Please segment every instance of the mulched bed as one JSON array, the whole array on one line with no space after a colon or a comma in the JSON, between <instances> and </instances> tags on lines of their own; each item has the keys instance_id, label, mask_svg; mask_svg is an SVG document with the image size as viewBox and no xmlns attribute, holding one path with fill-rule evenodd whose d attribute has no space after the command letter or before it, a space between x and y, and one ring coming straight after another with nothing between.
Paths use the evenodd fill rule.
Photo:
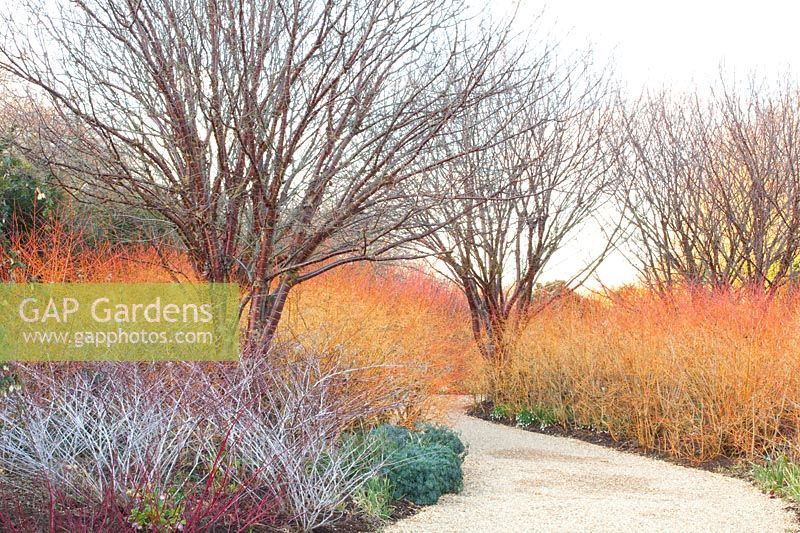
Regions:
<instances>
[{"instance_id":1,"label":"mulched bed","mask_svg":"<svg viewBox=\"0 0 800 533\"><path fill-rule=\"evenodd\" d=\"M351 515L345 515L334 523L313 530L314 533L361 533L374 532L381 529L388 523L375 521L362 515L353 514ZM388 522L392 523L411 516L417 513L421 507L409 502L403 501L392 502L394 509Z\"/></svg>"}]
</instances>

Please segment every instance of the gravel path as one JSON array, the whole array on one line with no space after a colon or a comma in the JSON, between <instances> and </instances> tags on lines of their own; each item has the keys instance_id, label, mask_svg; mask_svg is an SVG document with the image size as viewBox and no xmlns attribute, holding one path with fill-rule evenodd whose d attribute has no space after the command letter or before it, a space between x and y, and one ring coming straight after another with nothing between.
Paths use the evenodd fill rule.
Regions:
<instances>
[{"instance_id":1,"label":"gravel path","mask_svg":"<svg viewBox=\"0 0 800 533\"><path fill-rule=\"evenodd\" d=\"M439 503L387 528L388 533L447 532L644 531L774 532L798 531L793 515L780 499L770 498L745 481L705 471L688 468L571 439L544 435L498 425L463 415L454 417L454 425L469 445L469 454L465 462L465 489L461 495L445 495Z\"/></svg>"}]
</instances>

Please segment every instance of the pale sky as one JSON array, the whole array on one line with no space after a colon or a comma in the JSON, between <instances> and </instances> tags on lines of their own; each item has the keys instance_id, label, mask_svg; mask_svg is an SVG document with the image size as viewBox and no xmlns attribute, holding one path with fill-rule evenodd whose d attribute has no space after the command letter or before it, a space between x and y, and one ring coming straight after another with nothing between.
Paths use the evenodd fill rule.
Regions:
<instances>
[{"instance_id":1,"label":"pale sky","mask_svg":"<svg viewBox=\"0 0 800 533\"><path fill-rule=\"evenodd\" d=\"M630 95L637 95L646 89L670 88L684 90L697 86L705 88L719 81L722 71L725 77L745 78L752 73L771 80L788 75L796 76L800 59L800 1L778 0L749 1L731 0L673 0L669 1L637 0L491 0L489 10L499 15L518 9L515 23L519 31L535 30L532 37L544 32L542 40L557 39L567 50L591 48L599 62L612 61L616 77ZM586 257L592 256L598 248L599 235L589 229L574 238L546 270L544 280L564 279ZM620 253L611 256L598 270L597 275L604 285L615 286L635 280L636 273ZM537 24L535 16L541 12L544 16Z\"/></svg>"},{"instance_id":2,"label":"pale sky","mask_svg":"<svg viewBox=\"0 0 800 533\"><path fill-rule=\"evenodd\" d=\"M552 35L561 38L567 46L577 47L591 45L600 58L613 56L618 77L633 91L645 86L685 88L695 82L703 87L718 80L721 65L728 72L743 76L755 71L770 78L785 74L800 53L800 2L787 0L765 0L759 1L723 0L561 0L546 2L534 0L494 0L491 4L493 10L504 4L508 10L513 5L519 5L517 23L521 29L538 13L544 11L544 26L553 28Z\"/></svg>"}]
</instances>

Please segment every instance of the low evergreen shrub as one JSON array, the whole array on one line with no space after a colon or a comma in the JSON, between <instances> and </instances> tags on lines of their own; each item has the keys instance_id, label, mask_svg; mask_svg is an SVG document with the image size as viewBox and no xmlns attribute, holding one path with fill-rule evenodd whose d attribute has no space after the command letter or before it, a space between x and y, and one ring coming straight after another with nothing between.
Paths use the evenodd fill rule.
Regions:
<instances>
[{"instance_id":1,"label":"low evergreen shrub","mask_svg":"<svg viewBox=\"0 0 800 533\"><path fill-rule=\"evenodd\" d=\"M443 426L428 424L421 425L414 431L389 424L384 424L369 431L361 437L357 437L353 442L363 439L360 444L371 454L374 462L366 468L374 468L375 461L383 463L378 480L385 480L390 489L393 501L404 499L419 505L428 505L435 504L442 494L459 492L463 485L463 477L461 465L466 454L466 447L455 432ZM369 493L358 494L357 503L360 507L365 503L373 505Z\"/></svg>"},{"instance_id":2,"label":"low evergreen shrub","mask_svg":"<svg viewBox=\"0 0 800 533\"><path fill-rule=\"evenodd\" d=\"M460 492L463 487L463 475L461 467L461 458L445 445L435 443L426 445L416 442L401 448L392 456L392 463L386 470L386 475L393 487L393 498L398 499L405 499L419 505L431 505L436 503L443 494Z\"/></svg>"},{"instance_id":3,"label":"low evergreen shrub","mask_svg":"<svg viewBox=\"0 0 800 533\"><path fill-rule=\"evenodd\" d=\"M425 446L433 444L440 444L452 450L455 455L462 459L466 454L466 447L455 432L446 427L432 424L423 424L420 428L420 443Z\"/></svg>"}]
</instances>

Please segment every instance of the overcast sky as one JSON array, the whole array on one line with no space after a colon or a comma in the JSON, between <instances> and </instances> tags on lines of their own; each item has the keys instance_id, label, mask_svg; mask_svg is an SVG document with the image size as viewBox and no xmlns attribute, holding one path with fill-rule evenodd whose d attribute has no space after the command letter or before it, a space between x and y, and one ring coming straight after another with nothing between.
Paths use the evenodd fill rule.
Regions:
<instances>
[{"instance_id":1,"label":"overcast sky","mask_svg":"<svg viewBox=\"0 0 800 533\"><path fill-rule=\"evenodd\" d=\"M760 1L720 0L561 0L546 2L531 0L493 0L492 6L519 6L517 21L521 28L538 13L544 10L546 25L551 27L571 45L591 44L600 57L614 56L618 76L633 90L644 86L659 87L663 86L686 87L695 82L701 85L712 83L719 77L720 66L737 76L757 72L772 78L786 73L800 54L800 2L787 0L764 0Z\"/></svg>"},{"instance_id":2,"label":"overcast sky","mask_svg":"<svg viewBox=\"0 0 800 533\"><path fill-rule=\"evenodd\" d=\"M629 94L637 95L644 89L670 88L684 90L697 86L705 88L719 81L721 70L728 77L744 78L753 73L773 80L788 74L796 76L800 59L800 1L778 0L749 1L691 0L555 0L548 2L533 0L491 0L490 10L499 14L508 13L517 8L515 23L520 30L535 28L534 37L543 30L569 48L591 48L599 61L612 60L616 75ZM564 278L585 257L591 256L600 239L590 231L576 237L546 271L546 280ZM615 286L635 280L636 273L621 254L614 254L596 273L604 285ZM541 22L535 23L538 13L544 13Z\"/></svg>"}]
</instances>

